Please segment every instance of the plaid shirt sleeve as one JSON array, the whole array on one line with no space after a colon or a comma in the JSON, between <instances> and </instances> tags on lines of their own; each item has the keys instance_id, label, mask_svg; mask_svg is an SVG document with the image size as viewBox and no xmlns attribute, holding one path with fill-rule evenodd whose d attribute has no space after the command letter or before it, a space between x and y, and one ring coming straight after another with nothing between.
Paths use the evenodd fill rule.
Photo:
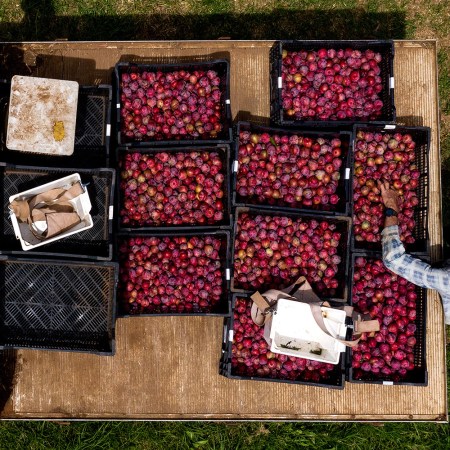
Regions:
<instances>
[{"instance_id":1,"label":"plaid shirt sleeve","mask_svg":"<svg viewBox=\"0 0 450 450\"><path fill-rule=\"evenodd\" d=\"M428 264L407 254L399 236L398 226L391 226L385 228L382 233L383 262L387 268L411 282L419 286L432 289L436 289L443 297L448 297L450 290L450 271L443 269L437 269L433 268Z\"/></svg>"}]
</instances>

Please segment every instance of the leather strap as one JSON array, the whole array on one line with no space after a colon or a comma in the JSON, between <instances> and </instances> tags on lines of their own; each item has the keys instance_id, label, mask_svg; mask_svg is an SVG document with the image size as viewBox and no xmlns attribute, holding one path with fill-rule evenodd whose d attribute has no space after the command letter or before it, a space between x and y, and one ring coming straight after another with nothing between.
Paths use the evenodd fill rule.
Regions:
<instances>
[{"instance_id":1,"label":"leather strap","mask_svg":"<svg viewBox=\"0 0 450 450\"><path fill-rule=\"evenodd\" d=\"M265 297L264 297L257 291L250 297L253 301L251 311L251 316L254 323L260 326L263 326L267 320L271 315L271 308L274 303L269 303Z\"/></svg>"},{"instance_id":2,"label":"leather strap","mask_svg":"<svg viewBox=\"0 0 450 450\"><path fill-rule=\"evenodd\" d=\"M269 308L270 310L271 304L265 299L267 298L263 297L257 290L251 297L253 301L261 311L264 315Z\"/></svg>"}]
</instances>

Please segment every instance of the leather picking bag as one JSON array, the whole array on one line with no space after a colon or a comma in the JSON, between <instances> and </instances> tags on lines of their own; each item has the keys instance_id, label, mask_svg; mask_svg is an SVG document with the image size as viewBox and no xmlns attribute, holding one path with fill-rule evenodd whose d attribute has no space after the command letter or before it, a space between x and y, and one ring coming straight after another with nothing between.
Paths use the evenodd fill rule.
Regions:
<instances>
[{"instance_id":1,"label":"leather picking bag","mask_svg":"<svg viewBox=\"0 0 450 450\"><path fill-rule=\"evenodd\" d=\"M32 234L37 239L42 241L58 235L69 230L81 222L81 219L70 201L84 193L84 189L79 182L75 182L69 189L59 188L51 189L47 191L36 195L24 200L13 200L9 206L20 223L27 223Z\"/></svg>"}]
</instances>

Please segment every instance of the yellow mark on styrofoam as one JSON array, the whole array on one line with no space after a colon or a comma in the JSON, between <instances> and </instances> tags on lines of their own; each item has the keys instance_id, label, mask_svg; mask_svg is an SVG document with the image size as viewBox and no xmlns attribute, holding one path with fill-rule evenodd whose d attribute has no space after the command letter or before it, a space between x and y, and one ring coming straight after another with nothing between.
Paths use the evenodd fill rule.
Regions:
<instances>
[{"instance_id":1,"label":"yellow mark on styrofoam","mask_svg":"<svg viewBox=\"0 0 450 450\"><path fill-rule=\"evenodd\" d=\"M54 139L57 141L61 141L64 139L65 135L64 122L60 121L58 121L54 123L53 132Z\"/></svg>"}]
</instances>

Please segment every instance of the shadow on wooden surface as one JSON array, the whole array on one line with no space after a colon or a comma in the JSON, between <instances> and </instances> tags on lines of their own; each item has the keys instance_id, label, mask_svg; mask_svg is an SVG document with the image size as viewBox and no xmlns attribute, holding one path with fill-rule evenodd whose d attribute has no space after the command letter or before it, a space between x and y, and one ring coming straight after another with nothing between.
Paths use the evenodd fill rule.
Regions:
<instances>
[{"instance_id":1,"label":"shadow on wooden surface","mask_svg":"<svg viewBox=\"0 0 450 450\"><path fill-rule=\"evenodd\" d=\"M11 396L14 385L16 365L17 353L15 350L5 350L0 352L0 418L4 411L7 403Z\"/></svg>"}]
</instances>

